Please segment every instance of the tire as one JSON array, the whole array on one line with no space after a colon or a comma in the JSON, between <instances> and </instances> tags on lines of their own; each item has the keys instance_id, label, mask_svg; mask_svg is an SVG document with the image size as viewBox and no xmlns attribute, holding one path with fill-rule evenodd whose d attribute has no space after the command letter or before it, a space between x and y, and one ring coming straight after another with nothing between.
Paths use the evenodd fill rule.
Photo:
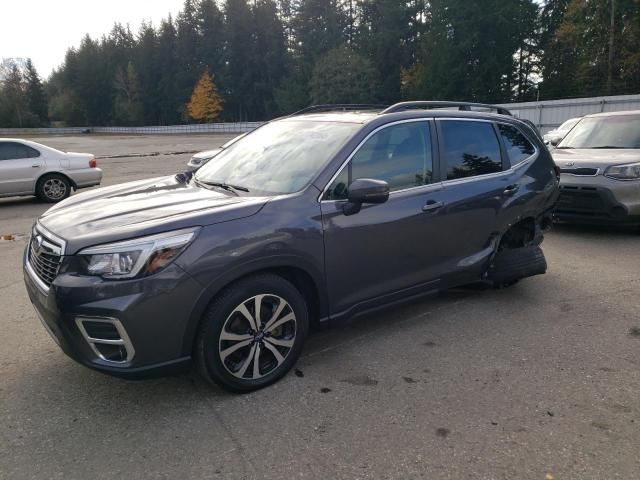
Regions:
<instances>
[{"instance_id":1,"label":"tire","mask_svg":"<svg viewBox=\"0 0 640 480\"><path fill-rule=\"evenodd\" d=\"M487 276L495 288L504 288L513 285L523 278L544 274L547 269L547 263L542 249L537 244L532 246L503 250L498 253L494 259Z\"/></svg>"},{"instance_id":2,"label":"tire","mask_svg":"<svg viewBox=\"0 0 640 480\"><path fill-rule=\"evenodd\" d=\"M65 176L58 174L47 174L38 180L36 188L36 195L41 200L48 203L56 203L65 199L70 195L72 187L71 182Z\"/></svg>"},{"instance_id":3,"label":"tire","mask_svg":"<svg viewBox=\"0 0 640 480\"><path fill-rule=\"evenodd\" d=\"M241 280L227 287L210 305L203 316L196 341L195 355L200 374L207 380L231 392L241 393L253 391L272 384L284 376L293 366L301 353L309 328L308 308L304 298L292 283L275 274L258 274ZM260 321L258 327L254 322L256 308L260 305Z\"/></svg>"}]
</instances>

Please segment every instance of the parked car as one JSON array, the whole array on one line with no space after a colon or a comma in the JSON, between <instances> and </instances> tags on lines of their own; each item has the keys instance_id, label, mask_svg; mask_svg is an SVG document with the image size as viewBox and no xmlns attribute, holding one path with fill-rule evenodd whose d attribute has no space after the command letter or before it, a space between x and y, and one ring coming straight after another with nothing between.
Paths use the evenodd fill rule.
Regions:
<instances>
[{"instance_id":1,"label":"parked car","mask_svg":"<svg viewBox=\"0 0 640 480\"><path fill-rule=\"evenodd\" d=\"M224 144L218 148L197 153L192 156L187 165L187 171L196 171L208 162L214 157L218 155L221 151L227 148L234 143L246 135L246 133L236 137Z\"/></svg>"},{"instance_id":2,"label":"parked car","mask_svg":"<svg viewBox=\"0 0 640 480\"><path fill-rule=\"evenodd\" d=\"M35 142L19 139L6 139L0 138L0 197L35 195L43 201L53 203L58 202L68 197L73 189L77 189L99 185L102 178L102 171L98 168L94 155L86 153L63 152Z\"/></svg>"},{"instance_id":3,"label":"parked car","mask_svg":"<svg viewBox=\"0 0 640 480\"><path fill-rule=\"evenodd\" d=\"M554 214L558 219L569 222L604 224L619 224L640 225L640 111L627 111L625 112L603 113L586 116L575 126L553 152L553 157L561 172L561 194Z\"/></svg>"},{"instance_id":4,"label":"parked car","mask_svg":"<svg viewBox=\"0 0 640 480\"><path fill-rule=\"evenodd\" d=\"M554 146L558 145L571 129L578 123L581 118L579 117L569 119L564 122L556 129L550 131L543 136L545 144L549 145Z\"/></svg>"},{"instance_id":5,"label":"parked car","mask_svg":"<svg viewBox=\"0 0 640 480\"><path fill-rule=\"evenodd\" d=\"M469 104L434 102L407 102L379 111L330 113L322 110L268 122L225 150L188 180L182 175L133 182L81 193L53 207L37 220L23 258L27 292L45 326L68 355L84 365L114 375L135 378L179 370L194 358L203 377L233 391L251 391L278 380L292 367L301 352L310 324L340 319L455 286L479 282L502 287L547 270L540 244L558 194L558 178L550 153L529 126L498 107L500 113L459 111ZM429 110L425 107L449 105L450 110Z\"/></svg>"}]
</instances>

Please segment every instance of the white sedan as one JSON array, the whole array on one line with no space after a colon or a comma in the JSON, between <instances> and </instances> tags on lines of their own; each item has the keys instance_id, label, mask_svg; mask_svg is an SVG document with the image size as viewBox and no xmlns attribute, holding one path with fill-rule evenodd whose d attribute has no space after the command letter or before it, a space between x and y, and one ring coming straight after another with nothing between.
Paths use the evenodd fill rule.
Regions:
<instances>
[{"instance_id":1,"label":"white sedan","mask_svg":"<svg viewBox=\"0 0 640 480\"><path fill-rule=\"evenodd\" d=\"M72 190L89 187L100 184L102 177L102 170L97 167L97 163L94 155L86 153L63 152L58 150L35 142L19 139L8 139L0 138L0 197L35 195L45 202L53 203L63 200L69 196Z\"/></svg>"}]
</instances>

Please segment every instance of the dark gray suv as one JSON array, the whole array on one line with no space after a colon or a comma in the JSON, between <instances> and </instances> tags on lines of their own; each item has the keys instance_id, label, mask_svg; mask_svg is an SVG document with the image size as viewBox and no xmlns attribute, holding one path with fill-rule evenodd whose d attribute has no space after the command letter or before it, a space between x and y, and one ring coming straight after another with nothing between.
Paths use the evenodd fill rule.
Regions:
<instances>
[{"instance_id":1,"label":"dark gray suv","mask_svg":"<svg viewBox=\"0 0 640 480\"><path fill-rule=\"evenodd\" d=\"M268 385L283 376L297 360L311 324L340 319L451 287L476 283L503 287L547 269L540 245L558 194L558 171L536 132L501 108L466 103L406 102L382 110L329 112L327 106L267 123L228 148L194 175L182 174L103 188L76 195L50 209L37 220L24 256L24 278L31 301L48 331L69 356L89 367L122 377L137 378L175 371L195 360L204 377L232 391L248 391Z\"/></svg>"}]
</instances>

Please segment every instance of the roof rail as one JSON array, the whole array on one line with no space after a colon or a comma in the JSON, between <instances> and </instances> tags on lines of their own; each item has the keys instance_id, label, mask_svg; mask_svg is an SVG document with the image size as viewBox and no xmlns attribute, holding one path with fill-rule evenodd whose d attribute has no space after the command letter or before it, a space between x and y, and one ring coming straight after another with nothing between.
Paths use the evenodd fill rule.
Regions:
<instances>
[{"instance_id":1,"label":"roof rail","mask_svg":"<svg viewBox=\"0 0 640 480\"><path fill-rule=\"evenodd\" d=\"M288 116L294 116L311 113L341 111L345 112L348 111L371 110L380 110L385 109L389 105L365 104L325 104L321 105L314 105L295 112Z\"/></svg>"},{"instance_id":2,"label":"roof rail","mask_svg":"<svg viewBox=\"0 0 640 480\"><path fill-rule=\"evenodd\" d=\"M499 114L513 116L513 115L508 109L495 105L478 103L466 102L434 101L408 101L394 104L381 112L381 114L400 112L412 109L444 108L455 107L462 111L471 111L471 107L481 108L485 108L493 110Z\"/></svg>"}]
</instances>

